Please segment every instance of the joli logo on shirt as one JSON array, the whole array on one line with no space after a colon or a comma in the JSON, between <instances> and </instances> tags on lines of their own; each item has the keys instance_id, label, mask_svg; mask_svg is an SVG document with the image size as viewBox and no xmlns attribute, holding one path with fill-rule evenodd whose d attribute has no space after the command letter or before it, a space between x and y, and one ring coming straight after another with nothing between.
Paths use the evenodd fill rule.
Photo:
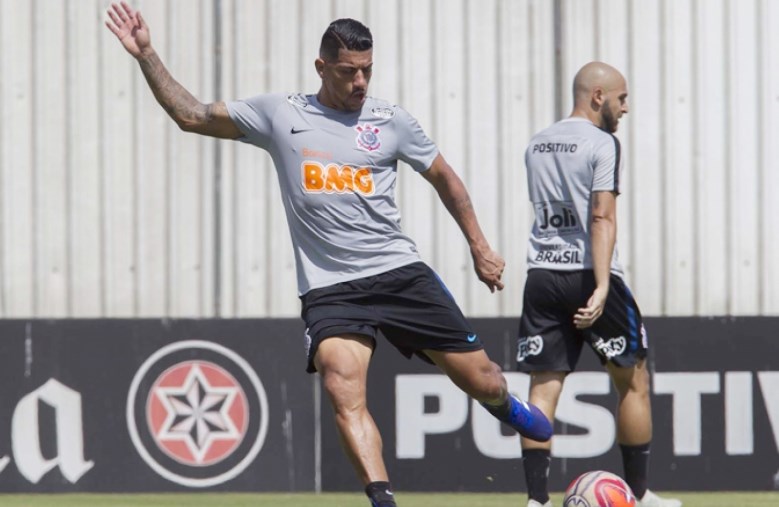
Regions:
<instances>
[{"instance_id":1,"label":"joli logo on shirt","mask_svg":"<svg viewBox=\"0 0 779 507\"><path fill-rule=\"evenodd\" d=\"M543 237L548 237L554 235L561 235L574 234L581 231L581 226L572 202L543 202L534 204L538 229L538 234Z\"/></svg>"}]
</instances>

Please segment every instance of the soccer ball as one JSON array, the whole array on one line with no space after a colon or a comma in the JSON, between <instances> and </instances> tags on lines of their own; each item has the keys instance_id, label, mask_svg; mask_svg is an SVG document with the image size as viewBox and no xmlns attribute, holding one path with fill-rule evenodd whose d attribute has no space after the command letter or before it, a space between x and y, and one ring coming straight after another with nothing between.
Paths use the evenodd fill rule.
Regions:
<instances>
[{"instance_id":1,"label":"soccer ball","mask_svg":"<svg viewBox=\"0 0 779 507\"><path fill-rule=\"evenodd\" d=\"M631 489L623 479L612 473L604 471L590 471L579 476L567 488L564 499L563 507L635 507L636 499Z\"/></svg>"}]
</instances>

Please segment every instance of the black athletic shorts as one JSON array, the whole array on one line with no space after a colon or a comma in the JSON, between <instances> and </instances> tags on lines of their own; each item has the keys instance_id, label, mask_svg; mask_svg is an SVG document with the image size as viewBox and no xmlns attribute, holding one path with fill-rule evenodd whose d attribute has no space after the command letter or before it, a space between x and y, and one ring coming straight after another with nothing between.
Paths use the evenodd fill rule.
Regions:
<instances>
[{"instance_id":1,"label":"black athletic shorts","mask_svg":"<svg viewBox=\"0 0 779 507\"><path fill-rule=\"evenodd\" d=\"M431 362L422 350L428 349L443 351L470 351L482 349L483 346L446 287L434 271L423 262L416 262L381 274L311 290L302 296L302 317L306 325L308 372L316 371L313 360L320 343L327 338L348 333L360 334L372 337L375 351L378 330L405 356L410 358L415 354L426 361Z\"/></svg>"},{"instance_id":2,"label":"black athletic shorts","mask_svg":"<svg viewBox=\"0 0 779 507\"><path fill-rule=\"evenodd\" d=\"M523 301L523 312L520 320L517 359L517 369L524 372L539 371L573 371L579 359L583 344L588 343L604 364L608 361L620 367L629 367L635 365L639 359L646 357L648 344L639 309L629 289L621 278L612 274L610 278L610 287L603 313L590 328L580 330L575 327L573 319L578 309L586 306L595 286L593 270L567 272L541 269L533 269L528 272Z\"/></svg>"}]
</instances>

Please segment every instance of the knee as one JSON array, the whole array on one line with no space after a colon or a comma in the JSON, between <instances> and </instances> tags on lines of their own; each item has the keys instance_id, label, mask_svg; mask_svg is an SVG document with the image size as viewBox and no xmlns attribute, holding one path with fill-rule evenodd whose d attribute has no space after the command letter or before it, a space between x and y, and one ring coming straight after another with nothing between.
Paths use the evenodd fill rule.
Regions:
<instances>
[{"instance_id":1,"label":"knee","mask_svg":"<svg viewBox=\"0 0 779 507\"><path fill-rule=\"evenodd\" d=\"M356 412L366 407L365 392L365 385L358 378L337 370L321 372L324 391L326 392L337 415L343 415Z\"/></svg>"},{"instance_id":2,"label":"knee","mask_svg":"<svg viewBox=\"0 0 779 507\"><path fill-rule=\"evenodd\" d=\"M325 391L330 397L337 396L343 392L348 387L350 383L347 377L346 377L337 371L327 370L329 371L321 371L322 385Z\"/></svg>"},{"instance_id":3,"label":"knee","mask_svg":"<svg viewBox=\"0 0 779 507\"><path fill-rule=\"evenodd\" d=\"M626 368L613 376L614 385L621 397L624 397L628 395L635 396L649 397L650 391L650 381L649 374L646 368L641 366L636 366L632 368Z\"/></svg>"},{"instance_id":4,"label":"knee","mask_svg":"<svg viewBox=\"0 0 779 507\"><path fill-rule=\"evenodd\" d=\"M502 373L502 369L496 364L492 362L481 368L479 372L478 379L474 382L473 391L469 394L478 401L483 402L489 402L503 400L507 392L507 386L505 378Z\"/></svg>"}]
</instances>

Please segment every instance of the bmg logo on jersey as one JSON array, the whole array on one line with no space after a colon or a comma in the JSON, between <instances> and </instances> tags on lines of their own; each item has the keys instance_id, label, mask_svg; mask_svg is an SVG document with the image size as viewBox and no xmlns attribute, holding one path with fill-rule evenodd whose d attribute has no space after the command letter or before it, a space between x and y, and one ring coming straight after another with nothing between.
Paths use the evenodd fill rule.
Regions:
<instances>
[{"instance_id":1,"label":"bmg logo on jersey","mask_svg":"<svg viewBox=\"0 0 779 507\"><path fill-rule=\"evenodd\" d=\"M568 201L554 201L550 202L534 203L538 235L542 237L547 237L559 235L566 235L578 233L582 231L581 221L572 202Z\"/></svg>"},{"instance_id":2,"label":"bmg logo on jersey","mask_svg":"<svg viewBox=\"0 0 779 507\"><path fill-rule=\"evenodd\" d=\"M326 193L330 194L359 193L365 195L372 195L375 190L375 186L371 169L367 167L356 168L346 165L328 164L327 166L315 161L304 161L301 167L303 188L308 193Z\"/></svg>"}]
</instances>

